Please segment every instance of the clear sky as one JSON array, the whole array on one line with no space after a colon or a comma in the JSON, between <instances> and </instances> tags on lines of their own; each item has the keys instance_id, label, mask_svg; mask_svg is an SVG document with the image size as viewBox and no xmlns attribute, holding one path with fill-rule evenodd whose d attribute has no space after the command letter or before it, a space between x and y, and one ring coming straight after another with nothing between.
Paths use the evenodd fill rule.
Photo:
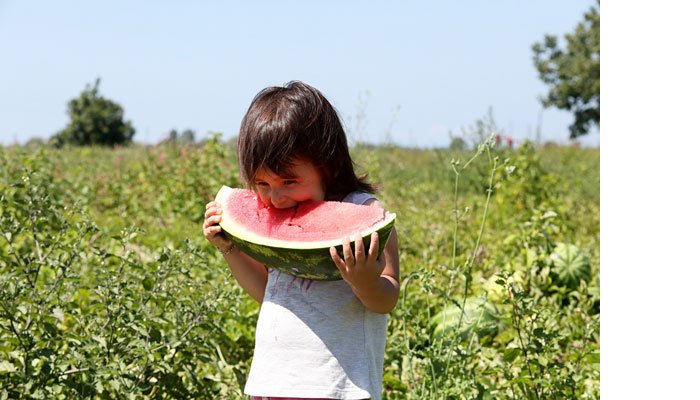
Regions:
<instances>
[{"instance_id":1,"label":"clear sky","mask_svg":"<svg viewBox=\"0 0 700 400\"><path fill-rule=\"evenodd\" d=\"M24 143L33 136L47 138L67 125L66 103L100 76L100 93L122 105L136 129L135 141L153 143L166 137L169 130L193 129L200 140L209 131L223 132L225 138L236 135L242 117L254 95L265 87L300 79L320 89L339 110L351 139L378 143L388 140L398 144L425 147L448 145L450 130L454 135L468 129L491 108L496 124L517 140L534 137L539 121L542 139L566 143L572 114L554 109L543 110L538 100L548 89L538 78L533 63L531 45L548 34L562 35L571 32L595 0L487 1L239 1L62 1L0 0L0 144ZM580 141L587 145L598 146L600 136L597 130Z\"/></svg>"}]
</instances>

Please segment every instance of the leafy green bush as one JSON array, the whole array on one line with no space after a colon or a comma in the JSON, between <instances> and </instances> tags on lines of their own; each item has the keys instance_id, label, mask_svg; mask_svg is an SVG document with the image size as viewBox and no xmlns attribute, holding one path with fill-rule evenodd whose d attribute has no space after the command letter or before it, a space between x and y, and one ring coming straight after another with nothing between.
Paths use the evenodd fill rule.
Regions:
<instances>
[{"instance_id":1,"label":"leafy green bush","mask_svg":"<svg viewBox=\"0 0 700 400\"><path fill-rule=\"evenodd\" d=\"M215 259L186 239L172 248L148 248L138 243L137 237L148 232L128 226L111 236L100 230L72 191L52 177L53 168L45 152L32 155L20 157L22 166L13 168L3 177L0 201L3 241L0 247L0 361L1 398L68 398L96 396L100 398L205 398L239 395L252 349L255 308L231 282L225 269L215 268Z\"/></svg>"},{"instance_id":2,"label":"leafy green bush","mask_svg":"<svg viewBox=\"0 0 700 400\"><path fill-rule=\"evenodd\" d=\"M258 305L234 283L224 262L200 232L204 207L221 185L238 186L235 153L216 136L201 146L169 144L163 146L119 148L0 148L0 398L240 398L252 354ZM387 208L399 215L396 226L401 246L402 289L399 303L390 315L384 376L385 399L512 399L599 398L599 154L588 149L524 146L513 149L497 148L489 141L465 151L401 149L395 146L353 149L359 168L383 186L379 196ZM477 310L486 298L498 314L484 330L468 329L474 319L465 316L435 335L436 320L456 309ZM572 265L583 272L567 273Z\"/></svg>"}]
</instances>

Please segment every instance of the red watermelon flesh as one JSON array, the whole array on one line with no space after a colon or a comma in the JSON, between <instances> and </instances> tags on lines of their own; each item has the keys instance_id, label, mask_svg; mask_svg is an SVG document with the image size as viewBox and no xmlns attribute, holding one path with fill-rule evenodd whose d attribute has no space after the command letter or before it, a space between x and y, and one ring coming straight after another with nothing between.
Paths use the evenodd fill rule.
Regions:
<instances>
[{"instance_id":1,"label":"red watermelon flesh","mask_svg":"<svg viewBox=\"0 0 700 400\"><path fill-rule=\"evenodd\" d=\"M378 207L360 206L350 203L323 201L305 201L295 207L280 209L265 206L255 192L235 188L231 193L225 208L226 213L232 215L234 219L243 224L253 233L272 239L293 242L309 242L324 241L338 238L351 237L384 220L385 212Z\"/></svg>"}]
</instances>

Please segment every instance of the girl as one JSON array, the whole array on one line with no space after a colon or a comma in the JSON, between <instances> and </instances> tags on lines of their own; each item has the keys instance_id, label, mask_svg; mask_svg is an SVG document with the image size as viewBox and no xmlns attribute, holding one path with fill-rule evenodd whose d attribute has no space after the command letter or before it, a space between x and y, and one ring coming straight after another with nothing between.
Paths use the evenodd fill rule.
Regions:
<instances>
[{"instance_id":1,"label":"girl","mask_svg":"<svg viewBox=\"0 0 700 400\"><path fill-rule=\"evenodd\" d=\"M361 237L344 239L342 255L333 248L328 249L343 278L338 281L307 281L267 267L240 252L222 232L218 224L222 210L220 204L211 201L206 207L203 235L221 251L233 275L246 292L262 305L257 323L254 356L244 392L254 399L381 399L381 389L387 315L395 306L399 293L399 261L397 236L394 230L382 254L378 254L378 236L373 233L367 255ZM376 189L366 181L366 175L357 177L348 149L346 136L336 111L319 90L294 80L283 87L269 87L257 94L243 119L238 140L238 153L242 179L268 207L287 208L307 200L329 200L350 202L371 207L383 207L372 194ZM355 241L355 252L350 245L351 239Z\"/></svg>"}]
</instances>

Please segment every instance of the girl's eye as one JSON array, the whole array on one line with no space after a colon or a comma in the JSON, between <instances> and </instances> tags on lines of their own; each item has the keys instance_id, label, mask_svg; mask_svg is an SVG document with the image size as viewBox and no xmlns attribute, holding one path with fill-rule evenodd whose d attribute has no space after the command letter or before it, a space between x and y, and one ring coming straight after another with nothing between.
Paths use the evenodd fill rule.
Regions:
<instances>
[{"instance_id":1,"label":"girl's eye","mask_svg":"<svg viewBox=\"0 0 700 400\"><path fill-rule=\"evenodd\" d=\"M259 186L266 187L270 185L266 182L256 182L256 185Z\"/></svg>"},{"instance_id":2,"label":"girl's eye","mask_svg":"<svg viewBox=\"0 0 700 400\"><path fill-rule=\"evenodd\" d=\"M283 184L289 186L287 185L292 185L298 182L295 180L285 180L284 179Z\"/></svg>"}]
</instances>

